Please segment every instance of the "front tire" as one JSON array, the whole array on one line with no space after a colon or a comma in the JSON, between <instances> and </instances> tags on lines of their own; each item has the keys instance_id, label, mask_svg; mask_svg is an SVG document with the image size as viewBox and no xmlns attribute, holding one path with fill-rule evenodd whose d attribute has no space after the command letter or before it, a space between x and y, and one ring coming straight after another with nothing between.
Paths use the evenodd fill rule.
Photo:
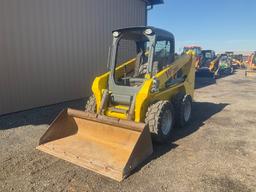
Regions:
<instances>
[{"instance_id":1,"label":"front tire","mask_svg":"<svg viewBox=\"0 0 256 192\"><path fill-rule=\"evenodd\" d=\"M162 101L158 101L157 103L150 105L146 114L145 123L149 126L150 132L151 132L153 141L160 143L166 143L170 141L173 130L174 122L174 110L172 105L169 101L166 100Z\"/></svg>"},{"instance_id":2,"label":"front tire","mask_svg":"<svg viewBox=\"0 0 256 192\"><path fill-rule=\"evenodd\" d=\"M92 95L92 97L91 95L87 101L85 108L86 113L87 112L96 113L96 99L94 95Z\"/></svg>"}]
</instances>

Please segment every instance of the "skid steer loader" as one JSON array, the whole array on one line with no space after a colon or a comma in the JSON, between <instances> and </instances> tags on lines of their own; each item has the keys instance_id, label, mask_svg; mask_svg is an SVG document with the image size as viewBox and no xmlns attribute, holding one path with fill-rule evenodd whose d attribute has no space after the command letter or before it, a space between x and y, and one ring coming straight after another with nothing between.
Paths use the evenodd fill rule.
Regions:
<instances>
[{"instance_id":1,"label":"skid steer loader","mask_svg":"<svg viewBox=\"0 0 256 192\"><path fill-rule=\"evenodd\" d=\"M72 109L67 109L61 112L41 138L37 149L116 180L121 181L126 177L140 164L153 153L152 138L157 142L162 143L168 142L173 132L174 126L178 127L182 127L190 120L193 94L194 94L195 63L194 54L190 51L175 59L174 46L174 36L170 33L164 30L152 27L133 27L113 31L113 40L111 48L109 52L109 72L95 78L92 87L93 96L90 97L87 103L85 111L80 111Z\"/></svg>"},{"instance_id":2,"label":"skid steer loader","mask_svg":"<svg viewBox=\"0 0 256 192\"><path fill-rule=\"evenodd\" d=\"M241 54L237 54L235 55L231 58L232 62L232 65L234 69L244 69L245 67L245 63L243 59L243 55Z\"/></svg>"},{"instance_id":3,"label":"skid steer loader","mask_svg":"<svg viewBox=\"0 0 256 192\"><path fill-rule=\"evenodd\" d=\"M215 73L215 76L218 77L222 77L233 74L234 73L234 69L232 65L232 61L230 57L226 54L221 54L218 62L218 67Z\"/></svg>"},{"instance_id":4,"label":"skid steer loader","mask_svg":"<svg viewBox=\"0 0 256 192\"><path fill-rule=\"evenodd\" d=\"M193 51L195 54L196 59L195 63L195 67L196 71L200 66L201 61L202 63L202 55L203 57L202 52L202 48L199 46L195 46L195 45L193 46L185 46L183 49L183 53L186 53L188 51Z\"/></svg>"},{"instance_id":5,"label":"skid steer loader","mask_svg":"<svg viewBox=\"0 0 256 192\"><path fill-rule=\"evenodd\" d=\"M216 57L215 52L212 50L202 50L202 57L201 61L198 66L198 69L196 71L196 77L199 78L205 78L214 79L215 76L216 64L218 61L218 57Z\"/></svg>"}]
</instances>

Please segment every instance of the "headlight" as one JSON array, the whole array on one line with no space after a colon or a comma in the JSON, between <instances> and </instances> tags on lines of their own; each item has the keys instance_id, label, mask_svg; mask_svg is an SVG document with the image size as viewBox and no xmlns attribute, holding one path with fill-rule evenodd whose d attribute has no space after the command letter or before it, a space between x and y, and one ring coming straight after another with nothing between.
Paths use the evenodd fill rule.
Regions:
<instances>
[{"instance_id":1,"label":"headlight","mask_svg":"<svg viewBox=\"0 0 256 192\"><path fill-rule=\"evenodd\" d=\"M114 37L118 37L119 36L119 32L118 31L114 31L113 34Z\"/></svg>"},{"instance_id":2,"label":"headlight","mask_svg":"<svg viewBox=\"0 0 256 192\"><path fill-rule=\"evenodd\" d=\"M153 82L151 90L152 93L157 92L159 92L159 80L155 77L153 77Z\"/></svg>"},{"instance_id":3,"label":"headlight","mask_svg":"<svg viewBox=\"0 0 256 192\"><path fill-rule=\"evenodd\" d=\"M144 33L147 35L151 35L153 33L152 29L146 29Z\"/></svg>"}]
</instances>

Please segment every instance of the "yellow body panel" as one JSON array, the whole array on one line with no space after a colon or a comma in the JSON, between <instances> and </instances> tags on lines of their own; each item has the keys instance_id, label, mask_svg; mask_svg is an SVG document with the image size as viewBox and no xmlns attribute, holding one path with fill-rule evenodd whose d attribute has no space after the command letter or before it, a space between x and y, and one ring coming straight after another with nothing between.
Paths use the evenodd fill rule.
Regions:
<instances>
[{"instance_id":1,"label":"yellow body panel","mask_svg":"<svg viewBox=\"0 0 256 192\"><path fill-rule=\"evenodd\" d=\"M214 60L210 62L210 66L209 67L210 71L214 71L215 67L216 69L216 64L217 64L220 58L220 56L218 56L218 57L214 59Z\"/></svg>"},{"instance_id":2,"label":"yellow body panel","mask_svg":"<svg viewBox=\"0 0 256 192\"><path fill-rule=\"evenodd\" d=\"M200 58L198 58L195 60L195 64L194 65L197 70L199 67L200 62Z\"/></svg>"},{"instance_id":3,"label":"yellow body panel","mask_svg":"<svg viewBox=\"0 0 256 192\"><path fill-rule=\"evenodd\" d=\"M123 113L114 112L109 109L107 109L105 113L105 115L110 116L108 117L113 117L121 119L128 119L128 115ZM129 106L119 105L114 106L115 108L124 110L128 111L129 110Z\"/></svg>"},{"instance_id":4,"label":"yellow body panel","mask_svg":"<svg viewBox=\"0 0 256 192\"><path fill-rule=\"evenodd\" d=\"M111 72L107 72L100 76L96 77L94 81L93 82L92 87L92 91L96 99L97 113L99 110L99 109L102 98L104 92L107 88L108 81L110 73ZM130 60L121 65L116 68L116 72L115 72L117 77L120 77L123 73L124 68L126 71L126 72L131 70L133 67L135 63L135 58L134 58Z\"/></svg>"},{"instance_id":5,"label":"yellow body panel","mask_svg":"<svg viewBox=\"0 0 256 192\"><path fill-rule=\"evenodd\" d=\"M141 122L143 118L144 119L147 109L147 108L149 104L149 100L151 95L150 90L151 87L153 82L153 79L149 79L147 80L146 80L140 90L136 96L135 113L135 122Z\"/></svg>"},{"instance_id":6,"label":"yellow body panel","mask_svg":"<svg viewBox=\"0 0 256 192\"><path fill-rule=\"evenodd\" d=\"M233 58L232 61L235 63L239 65L239 67L241 67L245 66L244 62L242 62L238 60Z\"/></svg>"},{"instance_id":7,"label":"yellow body panel","mask_svg":"<svg viewBox=\"0 0 256 192\"><path fill-rule=\"evenodd\" d=\"M107 85L110 72L106 73L98 77L96 77L92 85L92 91L96 99L97 113L99 110L99 109L101 101L104 91L105 90L107 89Z\"/></svg>"},{"instance_id":8,"label":"yellow body panel","mask_svg":"<svg viewBox=\"0 0 256 192\"><path fill-rule=\"evenodd\" d=\"M129 107L128 106L120 105L116 105L115 108L126 110L129 110Z\"/></svg>"},{"instance_id":9,"label":"yellow body panel","mask_svg":"<svg viewBox=\"0 0 256 192\"><path fill-rule=\"evenodd\" d=\"M128 119L128 118L127 114L115 112L109 110L108 109L105 113L106 116L110 117L114 117L120 119Z\"/></svg>"},{"instance_id":10,"label":"yellow body panel","mask_svg":"<svg viewBox=\"0 0 256 192\"><path fill-rule=\"evenodd\" d=\"M142 122L144 121L148 106L156 101L165 100L170 100L172 97L174 95L181 91L182 91L193 98L194 92L195 71L195 67L194 62L195 62L192 51L188 55L184 55L179 58L171 65L157 74L156 73L155 78L159 80L160 85L159 86L159 92L153 93L150 92L151 86L152 88L153 78L150 79L145 81L144 84L141 89L138 93L136 98L135 113L135 122ZM188 74L186 81L170 87L169 88L165 88L165 83L169 78L174 76L181 68L184 64L186 66L182 69L185 74ZM191 64L186 64L189 63Z\"/></svg>"},{"instance_id":11,"label":"yellow body panel","mask_svg":"<svg viewBox=\"0 0 256 192\"><path fill-rule=\"evenodd\" d=\"M179 57L169 66L158 73L151 79L149 74L145 75L146 79L140 89L136 96L135 106L134 119L135 122L144 122L145 116L149 105L157 101L164 100L170 100L173 96L179 92L183 92L193 98L194 92L195 70L195 61L194 53L191 51ZM101 102L104 90L106 90L109 76L109 72L100 76L95 79L92 86L92 90L96 98L97 112L99 111L99 107ZM175 84L167 88L166 88L165 84L168 79L174 78L176 74L180 70L182 70L182 74L187 74L187 78L184 82ZM125 67L126 67L126 71L132 68L135 62L135 59L132 59L127 62L119 66L116 70L116 75L121 76ZM127 119L129 115L122 113L116 112L109 109L105 109L105 115L122 119ZM151 90L153 83L153 79L157 79L159 83L159 91L151 94ZM114 106L117 108L128 110L129 106L123 106Z\"/></svg>"}]
</instances>

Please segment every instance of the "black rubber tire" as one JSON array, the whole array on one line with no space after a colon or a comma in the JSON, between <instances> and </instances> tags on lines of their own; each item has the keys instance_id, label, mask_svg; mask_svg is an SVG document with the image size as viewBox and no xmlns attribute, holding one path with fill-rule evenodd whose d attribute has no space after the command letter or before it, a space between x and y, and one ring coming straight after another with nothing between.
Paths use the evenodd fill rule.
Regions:
<instances>
[{"instance_id":1,"label":"black rubber tire","mask_svg":"<svg viewBox=\"0 0 256 192\"><path fill-rule=\"evenodd\" d=\"M192 108L192 100L190 96L186 95L183 93L178 93L173 99L172 101L174 106L175 114L175 128L182 128L189 122L191 118ZM190 102L191 108L190 116L189 117L187 121L186 121L184 116L185 108L185 104L186 102Z\"/></svg>"},{"instance_id":2,"label":"black rubber tire","mask_svg":"<svg viewBox=\"0 0 256 192\"><path fill-rule=\"evenodd\" d=\"M150 105L146 114L145 122L149 128L150 131L152 136L153 141L154 141L161 144L166 143L169 141L170 141L173 130L174 124L174 110L172 104L167 100L163 100L165 101L159 101L154 104ZM162 122L163 114L167 111L165 110L169 110L169 111L172 116L172 121L170 129L168 133L166 134L164 134L161 128L162 128Z\"/></svg>"},{"instance_id":3,"label":"black rubber tire","mask_svg":"<svg viewBox=\"0 0 256 192\"><path fill-rule=\"evenodd\" d=\"M85 108L86 113L87 112L96 113L96 99L94 95L92 95L92 97L91 95L87 101Z\"/></svg>"},{"instance_id":4,"label":"black rubber tire","mask_svg":"<svg viewBox=\"0 0 256 192\"><path fill-rule=\"evenodd\" d=\"M234 72L234 68L232 67L230 67L230 74L233 74Z\"/></svg>"}]
</instances>

